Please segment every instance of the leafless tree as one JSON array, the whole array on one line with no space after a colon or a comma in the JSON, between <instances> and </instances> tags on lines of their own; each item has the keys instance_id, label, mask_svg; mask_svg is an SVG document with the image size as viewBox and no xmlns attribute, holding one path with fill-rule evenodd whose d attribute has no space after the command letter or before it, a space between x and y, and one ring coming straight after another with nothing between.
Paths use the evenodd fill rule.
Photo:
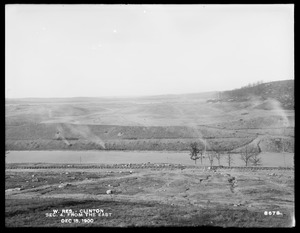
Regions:
<instances>
[{"instance_id":1,"label":"leafless tree","mask_svg":"<svg viewBox=\"0 0 300 233\"><path fill-rule=\"evenodd\" d=\"M203 151L201 149L199 153L200 153L200 160L202 166L203 156Z\"/></svg>"},{"instance_id":2,"label":"leafless tree","mask_svg":"<svg viewBox=\"0 0 300 233\"><path fill-rule=\"evenodd\" d=\"M214 149L215 153L215 157L218 161L218 165L220 166L220 161L222 156L222 152L221 147L218 147Z\"/></svg>"},{"instance_id":3,"label":"leafless tree","mask_svg":"<svg viewBox=\"0 0 300 233\"><path fill-rule=\"evenodd\" d=\"M241 161L242 159L245 163L245 166L248 166L249 162L251 162L251 160L255 155L259 154L259 153L258 149L252 146L253 147L248 146L247 145L243 151L241 151Z\"/></svg>"},{"instance_id":4,"label":"leafless tree","mask_svg":"<svg viewBox=\"0 0 300 233\"><path fill-rule=\"evenodd\" d=\"M200 152L200 148L199 150L198 146L196 142L192 143L190 145L191 148L190 149L190 158L195 161L195 165L196 163L196 159L197 161L200 157L198 155ZM201 154L202 156L202 153Z\"/></svg>"},{"instance_id":5,"label":"leafless tree","mask_svg":"<svg viewBox=\"0 0 300 233\"><path fill-rule=\"evenodd\" d=\"M228 166L231 167L231 165L233 162L233 158L231 153L229 151L227 154L227 158Z\"/></svg>"},{"instance_id":6,"label":"leafless tree","mask_svg":"<svg viewBox=\"0 0 300 233\"><path fill-rule=\"evenodd\" d=\"M261 159L258 154L254 154L252 158L250 159L251 163L255 166L258 166L262 164Z\"/></svg>"},{"instance_id":7,"label":"leafless tree","mask_svg":"<svg viewBox=\"0 0 300 233\"><path fill-rule=\"evenodd\" d=\"M213 151L211 151L211 152L207 154L207 157L210 163L210 166L214 165L213 164L213 160L214 162L215 155Z\"/></svg>"}]
</instances>

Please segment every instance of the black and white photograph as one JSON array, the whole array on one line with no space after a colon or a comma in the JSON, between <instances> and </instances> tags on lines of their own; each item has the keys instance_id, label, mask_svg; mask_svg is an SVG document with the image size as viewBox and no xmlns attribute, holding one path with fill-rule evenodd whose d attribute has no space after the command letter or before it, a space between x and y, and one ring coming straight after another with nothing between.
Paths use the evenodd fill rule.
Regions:
<instances>
[{"instance_id":1,"label":"black and white photograph","mask_svg":"<svg viewBox=\"0 0 300 233\"><path fill-rule=\"evenodd\" d=\"M295 202L294 157L295 140L294 75L294 4L5 4L5 228L33 227L85 228L94 227L116 228L199 227L230 228L295 228Z\"/></svg>"}]
</instances>

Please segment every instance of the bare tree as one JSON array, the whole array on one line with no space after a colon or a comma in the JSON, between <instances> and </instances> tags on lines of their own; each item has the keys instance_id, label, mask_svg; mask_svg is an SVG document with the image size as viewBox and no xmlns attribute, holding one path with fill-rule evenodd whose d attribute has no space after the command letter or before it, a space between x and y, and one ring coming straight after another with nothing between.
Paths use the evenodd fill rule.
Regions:
<instances>
[{"instance_id":1,"label":"bare tree","mask_svg":"<svg viewBox=\"0 0 300 233\"><path fill-rule=\"evenodd\" d=\"M192 143L190 145L191 148L190 149L190 158L195 161L195 165L196 163L196 159L197 161L200 157L198 155L200 152L200 148L199 150L198 146L196 142Z\"/></svg>"},{"instance_id":2,"label":"bare tree","mask_svg":"<svg viewBox=\"0 0 300 233\"><path fill-rule=\"evenodd\" d=\"M218 161L218 165L220 166L220 162L222 155L221 147L218 147L214 149L215 153L215 157Z\"/></svg>"},{"instance_id":3,"label":"bare tree","mask_svg":"<svg viewBox=\"0 0 300 233\"><path fill-rule=\"evenodd\" d=\"M231 165L233 162L233 158L231 153L229 151L227 154L227 158L228 166L231 167Z\"/></svg>"},{"instance_id":4,"label":"bare tree","mask_svg":"<svg viewBox=\"0 0 300 233\"><path fill-rule=\"evenodd\" d=\"M255 155L259 154L259 151L254 147L246 146L244 150L242 151L241 152L241 161L242 159L245 163L245 166L248 166L249 162L251 162L251 160Z\"/></svg>"},{"instance_id":5,"label":"bare tree","mask_svg":"<svg viewBox=\"0 0 300 233\"><path fill-rule=\"evenodd\" d=\"M252 158L250 159L252 164L255 166L258 166L262 164L261 159L262 158L258 157L258 154L254 154Z\"/></svg>"},{"instance_id":6,"label":"bare tree","mask_svg":"<svg viewBox=\"0 0 300 233\"><path fill-rule=\"evenodd\" d=\"M201 149L199 153L200 153L200 160L202 166L203 156L203 151Z\"/></svg>"},{"instance_id":7,"label":"bare tree","mask_svg":"<svg viewBox=\"0 0 300 233\"><path fill-rule=\"evenodd\" d=\"M207 157L210 163L210 166L214 165L213 164L214 159L215 155L213 152L211 152L207 154Z\"/></svg>"}]
</instances>

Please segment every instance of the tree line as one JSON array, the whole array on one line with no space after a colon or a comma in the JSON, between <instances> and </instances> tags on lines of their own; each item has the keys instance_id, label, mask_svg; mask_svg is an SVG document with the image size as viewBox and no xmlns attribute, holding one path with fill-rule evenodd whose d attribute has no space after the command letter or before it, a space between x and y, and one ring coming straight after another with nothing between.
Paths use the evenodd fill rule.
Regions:
<instances>
[{"instance_id":1,"label":"tree line","mask_svg":"<svg viewBox=\"0 0 300 233\"><path fill-rule=\"evenodd\" d=\"M204 156L204 150L199 148L198 144L195 142L190 144L190 157L192 161L193 159L196 165L198 159L200 159L201 164L203 164L203 158L207 158L210 164L212 167L215 160L215 158L218 162L218 166L221 166L220 162L222 157L226 156L226 160L229 167L234 163L233 154L233 153L229 151L225 151L220 147L215 148L210 150L211 151L206 151L206 153ZM259 156L260 151L256 148L248 145L244 147L244 148L240 153L240 158L245 164L245 166L251 165L256 166L258 166L262 164L261 158Z\"/></svg>"}]
</instances>

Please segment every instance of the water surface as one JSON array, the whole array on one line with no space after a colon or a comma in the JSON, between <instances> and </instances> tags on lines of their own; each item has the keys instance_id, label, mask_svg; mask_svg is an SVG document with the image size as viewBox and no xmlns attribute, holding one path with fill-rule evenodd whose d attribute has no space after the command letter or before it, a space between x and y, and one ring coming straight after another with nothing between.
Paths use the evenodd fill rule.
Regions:
<instances>
[{"instance_id":1,"label":"water surface","mask_svg":"<svg viewBox=\"0 0 300 233\"><path fill-rule=\"evenodd\" d=\"M10 151L6 156L6 163L61 163L65 164L72 163L84 164L91 163L107 164L134 163L170 163L188 165L193 165L194 163L189 156L189 152L173 152L143 151ZM269 153L265 152L260 154L263 166L294 166L294 154L290 153ZM233 155L234 160L232 166L245 166L238 154ZM220 162L221 165L227 165L226 157L223 157ZM208 158L203 158L203 165L209 165ZM201 165L200 159L197 160L197 164ZM218 165L216 158L213 165Z\"/></svg>"}]
</instances>

